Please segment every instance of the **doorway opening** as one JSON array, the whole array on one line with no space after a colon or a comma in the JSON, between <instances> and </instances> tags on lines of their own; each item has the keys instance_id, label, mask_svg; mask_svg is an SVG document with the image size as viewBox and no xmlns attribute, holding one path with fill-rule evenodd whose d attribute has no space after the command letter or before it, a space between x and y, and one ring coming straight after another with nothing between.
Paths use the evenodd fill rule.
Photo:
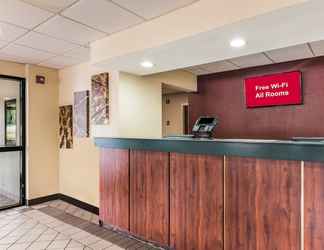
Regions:
<instances>
[{"instance_id":1,"label":"doorway opening","mask_svg":"<svg viewBox=\"0 0 324 250\"><path fill-rule=\"evenodd\" d=\"M25 162L25 124L26 120L25 115L26 110L25 105L25 79L16 77L6 76L0 75L0 210L22 205L25 205Z\"/></svg>"},{"instance_id":2,"label":"doorway opening","mask_svg":"<svg viewBox=\"0 0 324 250\"><path fill-rule=\"evenodd\" d=\"M189 131L189 106L188 104L184 104L182 107L183 117L183 127L182 125L183 129L183 134L186 135L190 134Z\"/></svg>"}]
</instances>

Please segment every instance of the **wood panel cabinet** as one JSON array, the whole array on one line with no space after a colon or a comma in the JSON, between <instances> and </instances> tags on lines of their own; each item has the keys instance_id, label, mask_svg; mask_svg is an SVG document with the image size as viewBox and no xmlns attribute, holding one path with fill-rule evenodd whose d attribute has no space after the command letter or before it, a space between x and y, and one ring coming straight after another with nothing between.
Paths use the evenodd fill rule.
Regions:
<instances>
[{"instance_id":1,"label":"wood panel cabinet","mask_svg":"<svg viewBox=\"0 0 324 250\"><path fill-rule=\"evenodd\" d=\"M223 250L223 211L224 207L223 198L223 157L218 157L203 155L193 155L187 154L171 153L170 176L171 193L170 200L171 204L170 213L170 244L177 250Z\"/></svg>"},{"instance_id":2,"label":"wood panel cabinet","mask_svg":"<svg viewBox=\"0 0 324 250\"><path fill-rule=\"evenodd\" d=\"M304 209L305 213L304 218L304 225L305 250L320 250L324 249L324 188L324 163L316 163L306 162L304 170Z\"/></svg>"},{"instance_id":3,"label":"wood panel cabinet","mask_svg":"<svg viewBox=\"0 0 324 250\"><path fill-rule=\"evenodd\" d=\"M324 163L305 162L304 169L301 162L293 161L232 157L222 157L194 154L189 154L117 149L101 149L100 176L100 219L105 223L130 232L147 240L170 246L176 250L300 250L303 242L305 250L320 250L324 249L324 172Z\"/></svg>"},{"instance_id":4,"label":"wood panel cabinet","mask_svg":"<svg viewBox=\"0 0 324 250\"><path fill-rule=\"evenodd\" d=\"M169 154L162 152L143 151L131 150L130 157L130 195L131 199L130 208L130 231L135 234L145 239L165 245L169 245Z\"/></svg>"},{"instance_id":5,"label":"wood panel cabinet","mask_svg":"<svg viewBox=\"0 0 324 250\"><path fill-rule=\"evenodd\" d=\"M290 161L268 160L255 159L235 157L229 157L226 164L226 169L225 178L226 182L225 193L226 212L225 221L225 245L227 250L254 250L258 249L267 250L300 250L301 246L301 231L300 227L301 221L301 173L300 162Z\"/></svg>"},{"instance_id":6,"label":"wood panel cabinet","mask_svg":"<svg viewBox=\"0 0 324 250\"><path fill-rule=\"evenodd\" d=\"M113 149L101 149L100 164L100 219L105 223L116 226L123 230L129 230L129 150Z\"/></svg>"}]
</instances>

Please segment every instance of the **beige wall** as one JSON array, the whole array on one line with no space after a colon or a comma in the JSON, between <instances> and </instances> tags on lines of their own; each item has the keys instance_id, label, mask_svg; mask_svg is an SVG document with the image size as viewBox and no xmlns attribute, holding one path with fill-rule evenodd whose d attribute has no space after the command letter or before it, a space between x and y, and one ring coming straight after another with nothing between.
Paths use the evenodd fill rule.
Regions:
<instances>
[{"instance_id":1,"label":"beige wall","mask_svg":"<svg viewBox=\"0 0 324 250\"><path fill-rule=\"evenodd\" d=\"M166 72L143 77L144 79L146 78L151 79L156 82L158 82L169 85L171 87L178 90L178 91L189 92L196 92L197 90L197 76L188 71L182 70L176 70L172 71Z\"/></svg>"},{"instance_id":2,"label":"beige wall","mask_svg":"<svg viewBox=\"0 0 324 250\"><path fill-rule=\"evenodd\" d=\"M78 138L74 137L73 145L73 149L61 149L59 152L59 175L60 185L59 187L60 193L71 196L82 201L98 206L99 194L99 151L94 144L93 138ZM91 90L91 75L95 74L100 72L92 68L87 62L86 63L60 70L59 75L60 80L59 89L59 105L73 105L73 92L87 90ZM113 134L113 126L111 121L108 126L105 126L104 133L108 136ZM97 131L93 131L97 128L92 127L91 132L92 136ZM99 132L104 129L99 127ZM110 85L114 85L111 81Z\"/></svg>"},{"instance_id":3,"label":"beige wall","mask_svg":"<svg viewBox=\"0 0 324 250\"><path fill-rule=\"evenodd\" d=\"M150 77L142 77L120 72L119 89L119 102L118 102L120 114L119 119L120 136L124 137L147 138L160 138L162 135L161 118L162 120L162 83Z\"/></svg>"},{"instance_id":4,"label":"beige wall","mask_svg":"<svg viewBox=\"0 0 324 250\"><path fill-rule=\"evenodd\" d=\"M58 106L63 105L73 104L73 92L90 89L91 79L92 74L104 72L104 69L96 69L88 63L82 64L59 71L37 66L5 62L0 61L0 74L25 77L27 81L27 171L27 198L31 199L56 193L62 193L91 204L99 206L99 151L95 146L92 138L74 138L74 148L58 150ZM91 137L153 137L158 138L162 136L162 82L191 91L196 90L197 79L190 73L183 71L175 71L144 77L140 77L126 73L110 72L110 120L108 125L102 126L91 126ZM36 74L44 75L47 81L45 85L40 85L35 83Z\"/></svg>"},{"instance_id":5,"label":"beige wall","mask_svg":"<svg viewBox=\"0 0 324 250\"><path fill-rule=\"evenodd\" d=\"M91 138L74 138L74 144L73 149L62 149L59 153L59 188L60 192L96 206L99 206L99 150L95 147L93 137L119 137L160 138L162 135L162 82L173 83L183 88L192 90L196 90L196 78L190 73L182 72L168 72L165 77L161 74L143 77L125 73L110 72L110 94L109 98L110 118L108 125L102 126L91 126ZM105 72L105 70L92 67L89 63L79 65L60 70L59 75L60 80L59 89L59 105L64 105L73 104L73 91L91 90L91 75L98 73Z\"/></svg>"},{"instance_id":6,"label":"beige wall","mask_svg":"<svg viewBox=\"0 0 324 250\"><path fill-rule=\"evenodd\" d=\"M27 148L28 156L27 177L28 199L31 199L57 193L59 191L58 178L58 93L58 72L55 70L37 66L27 65L26 70L28 104L27 105ZM35 83L36 73L46 77L46 84L43 85Z\"/></svg>"},{"instance_id":7,"label":"beige wall","mask_svg":"<svg viewBox=\"0 0 324 250\"><path fill-rule=\"evenodd\" d=\"M0 74L3 75L13 76L20 77L25 77L25 64L15 63L11 62L3 61L0 60Z\"/></svg>"},{"instance_id":8,"label":"beige wall","mask_svg":"<svg viewBox=\"0 0 324 250\"><path fill-rule=\"evenodd\" d=\"M184 134L183 133L184 125L183 116L183 105L188 105L188 94L184 93L182 94L172 94L164 95L163 98L163 132L163 136L178 135ZM170 123L167 127L167 121L171 122ZM167 105L167 101L168 99L168 103Z\"/></svg>"}]
</instances>

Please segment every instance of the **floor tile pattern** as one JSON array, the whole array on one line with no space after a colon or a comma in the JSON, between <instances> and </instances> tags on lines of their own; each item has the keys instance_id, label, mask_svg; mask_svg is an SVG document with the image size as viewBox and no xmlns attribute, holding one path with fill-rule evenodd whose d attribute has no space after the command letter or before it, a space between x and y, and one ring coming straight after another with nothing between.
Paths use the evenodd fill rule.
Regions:
<instances>
[{"instance_id":1,"label":"floor tile pattern","mask_svg":"<svg viewBox=\"0 0 324 250\"><path fill-rule=\"evenodd\" d=\"M121 250L125 249L132 250L153 250L160 249L148 244L111 229L102 228L98 226L98 216L78 208L62 201L54 201L31 207L23 207L1 211L0 214L0 249L14 249L21 250L25 249L36 250L50 249L91 250L103 249L112 250Z\"/></svg>"}]
</instances>

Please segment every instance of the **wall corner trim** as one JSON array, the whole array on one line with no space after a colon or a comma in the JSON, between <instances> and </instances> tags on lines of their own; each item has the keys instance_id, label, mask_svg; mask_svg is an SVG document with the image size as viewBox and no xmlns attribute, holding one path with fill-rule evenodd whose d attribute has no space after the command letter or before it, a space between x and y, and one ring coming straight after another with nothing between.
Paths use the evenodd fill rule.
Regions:
<instances>
[{"instance_id":1,"label":"wall corner trim","mask_svg":"<svg viewBox=\"0 0 324 250\"><path fill-rule=\"evenodd\" d=\"M31 199L26 201L26 203L28 206L32 206L36 205L50 201L57 200L61 200L66 202L70 204L85 210L94 214L99 215L99 208L88 203L81 201L77 199L60 193L55 193L57 194L54 194L37 198Z\"/></svg>"}]
</instances>

